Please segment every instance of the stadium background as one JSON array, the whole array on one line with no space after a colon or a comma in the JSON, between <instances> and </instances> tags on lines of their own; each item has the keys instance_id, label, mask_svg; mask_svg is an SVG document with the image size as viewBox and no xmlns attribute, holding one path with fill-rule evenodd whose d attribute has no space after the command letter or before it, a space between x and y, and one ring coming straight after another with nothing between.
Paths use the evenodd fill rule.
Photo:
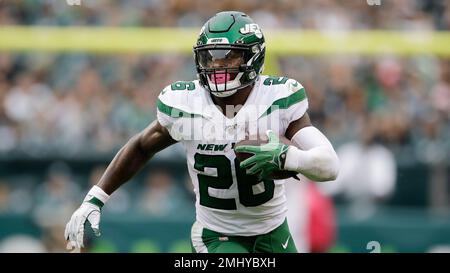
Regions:
<instances>
[{"instance_id":1,"label":"stadium background","mask_svg":"<svg viewBox=\"0 0 450 273\"><path fill-rule=\"evenodd\" d=\"M142 129L155 118L155 100L161 89L172 81L196 79L191 49L200 27L211 15L222 10L240 10L249 14L262 28L266 36L268 55L265 73L295 78L305 86L310 102L310 114L314 125L323 130L336 146L343 165L339 182L320 185L320 191L331 197L335 205L337 229L336 239L327 252L368 252L367 244L372 241L380 242L382 252L410 252L449 251L450 247L450 137L450 24L450 8L447 1L403 0L382 0L380 6L368 5L377 1L350 0L290 1L198 1L188 0L104 1L81 1L81 6L69 6L63 0L25 1L1 0L0 8L0 251L64 252L63 227L90 187L95 183L112 157L128 138ZM188 240L190 226L194 218L194 201L181 147L176 145L155 157L143 172L118 191L104 209L101 227L103 236L89 242L89 252L190 252Z\"/></svg>"}]
</instances>

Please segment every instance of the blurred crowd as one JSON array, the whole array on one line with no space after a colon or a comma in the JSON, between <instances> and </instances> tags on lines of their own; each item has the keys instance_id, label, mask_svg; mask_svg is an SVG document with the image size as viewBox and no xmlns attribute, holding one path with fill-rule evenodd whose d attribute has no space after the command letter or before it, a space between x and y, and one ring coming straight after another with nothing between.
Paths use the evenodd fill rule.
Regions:
<instances>
[{"instance_id":1,"label":"blurred crowd","mask_svg":"<svg viewBox=\"0 0 450 273\"><path fill-rule=\"evenodd\" d=\"M391 194L395 188L397 164L409 165L421 163L431 166L443 164L448 167L450 153L450 61L428 56L401 58L390 56L374 58L352 56L293 57L279 59L282 75L297 79L305 86L310 104L309 111L313 124L325 132L337 149L342 165L339 183L329 184L324 190L334 195L341 195L353 202L356 214L365 218L373 213L373 204ZM187 80L195 78L192 59L185 56L121 56L14 54L1 54L0 60L0 155L5 159L16 153L33 157L50 155L66 157L102 153L112 154L132 136L155 119L155 98L165 85L175 80ZM34 181L27 186L6 179L0 182L0 211L7 213L32 214L38 225L50 224L52 219L67 220L70 214L79 203L87 189L77 177L50 171L45 181ZM193 210L194 200L184 194L189 182L174 179L168 171L155 172L141 185L134 184L131 190L121 190L115 194L116 200L110 202L107 209L121 213L141 210L148 215L166 217L183 209ZM51 240L57 226L62 233L62 223L42 227L51 241L60 247L63 241ZM96 183L104 169L98 168L91 175L91 184ZM167 152L181 159L183 151L176 146Z\"/></svg>"},{"instance_id":2,"label":"blurred crowd","mask_svg":"<svg viewBox=\"0 0 450 273\"><path fill-rule=\"evenodd\" d=\"M450 142L448 138L450 134L450 61L429 56L417 56L409 58L400 58L393 56L360 57L356 56L326 57L315 58L293 57L282 59L281 64L284 74L299 80L306 88L310 104L309 112L313 123L324 130L337 147L348 142L357 142L367 145L375 143L384 145L396 155L401 164L409 164L419 162L430 164L449 160Z\"/></svg>"},{"instance_id":3,"label":"blurred crowd","mask_svg":"<svg viewBox=\"0 0 450 273\"><path fill-rule=\"evenodd\" d=\"M368 3L377 1L355 0L277 0L273 1L255 0L242 1L236 0L209 1L205 0L145 0L137 1L115 0L99 0L93 1L81 0L81 5L68 8L66 1L52 0L34 1L30 0L16 1L5 0L0 3L0 25L85 25L130 26L197 27L201 26L210 16L218 11L227 10L239 10L247 13L258 22L263 29L280 27L321 29L325 30L334 29L419 29L423 30L438 29L450 29L450 9L444 9L447 5L446 0L381 0L382 9Z\"/></svg>"},{"instance_id":4,"label":"blurred crowd","mask_svg":"<svg viewBox=\"0 0 450 273\"><path fill-rule=\"evenodd\" d=\"M145 56L134 55L118 56L104 56L75 54L59 55L27 54L1 54L0 62L0 155L14 152L35 155L61 154L68 156L83 153L111 153L123 145L131 136L144 128L155 119L155 100L164 86L176 80L190 80L196 78L192 58L188 56L165 55ZM419 56L411 58L401 58L386 56L369 58L355 56L293 57L279 59L282 75L297 79L305 86L310 103L310 114L314 123L326 133L337 147L349 141L368 143L376 142L387 146L403 164L418 162L430 163L448 160L450 148L449 130L450 102L450 61L427 56ZM173 153L183 153L180 149Z\"/></svg>"},{"instance_id":5,"label":"blurred crowd","mask_svg":"<svg viewBox=\"0 0 450 273\"><path fill-rule=\"evenodd\" d=\"M149 56L132 55L112 56L99 56L78 54L56 55L32 54L20 55L0 54L0 137L2 141L0 145L0 154L15 151L39 156L51 153L62 153L67 156L88 151L103 152L107 153L123 145L128 138L144 128L155 119L155 104L157 96L164 86L176 80L194 77L193 62L187 62L185 57L167 55Z\"/></svg>"},{"instance_id":6,"label":"blurred crowd","mask_svg":"<svg viewBox=\"0 0 450 273\"><path fill-rule=\"evenodd\" d=\"M86 193L84 188L89 188L98 182L106 167L102 165L95 166L84 176L80 173L73 172L68 164L61 162L55 162L48 167L42 180L35 176L13 175L0 181L0 218L2 222L2 233L22 234L12 241L6 240L0 240L0 253L4 251L59 252L64 252L66 245L63 234L65 225L73 212L80 204ZM193 219L195 199L190 180L187 176L176 176L167 169L159 168L146 173L141 177L134 178L126 185L112 195L111 200L103 209L104 215L111 218L123 218L127 216L171 220ZM86 243L90 240L92 235L87 232ZM33 234L33 236L24 236L24 234ZM35 241L31 238L40 238Z\"/></svg>"},{"instance_id":7,"label":"blurred crowd","mask_svg":"<svg viewBox=\"0 0 450 273\"><path fill-rule=\"evenodd\" d=\"M0 54L0 155L13 151L40 156L57 152L67 155L93 151L106 153L116 150L133 134L139 131L155 119L155 100L160 90L167 84L176 80L188 80L196 78L191 56L162 55L146 56L130 54L125 55L29 54ZM298 80L304 84L310 97L313 120L321 126L336 143L357 138L367 141L376 140L404 152L404 160L444 160L446 156L440 142L447 144L448 127L450 67L448 61L426 56L404 59L387 56L381 58L287 58L279 60L283 73ZM415 29L444 30L450 28L450 10L444 0L421 0L381 1L381 7L369 5L367 1L322 0L318 1L262 1L258 0L244 1L203 1L185 0L105 1L82 1L80 6L68 6L65 1L48 0L44 1L0 1L0 25L65 25L199 27L213 14L220 10L243 10L264 28L329 29Z\"/></svg>"}]
</instances>

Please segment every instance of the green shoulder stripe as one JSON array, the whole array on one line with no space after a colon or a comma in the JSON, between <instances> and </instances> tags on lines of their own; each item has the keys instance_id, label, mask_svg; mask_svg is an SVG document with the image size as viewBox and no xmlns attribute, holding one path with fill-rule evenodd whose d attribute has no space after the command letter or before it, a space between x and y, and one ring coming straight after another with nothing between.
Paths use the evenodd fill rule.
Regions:
<instances>
[{"instance_id":1,"label":"green shoulder stripe","mask_svg":"<svg viewBox=\"0 0 450 273\"><path fill-rule=\"evenodd\" d=\"M192 113L189 113L174 107L169 106L165 104L159 99L157 101L157 107L159 111L171 117L177 118L180 117L188 117L192 118L197 117L201 117L201 115Z\"/></svg>"},{"instance_id":2,"label":"green shoulder stripe","mask_svg":"<svg viewBox=\"0 0 450 273\"><path fill-rule=\"evenodd\" d=\"M287 97L276 100L259 118L263 117L270 114L273 110L280 109L287 109L293 105L304 100L306 97L306 93L304 88L302 88L299 90Z\"/></svg>"}]
</instances>

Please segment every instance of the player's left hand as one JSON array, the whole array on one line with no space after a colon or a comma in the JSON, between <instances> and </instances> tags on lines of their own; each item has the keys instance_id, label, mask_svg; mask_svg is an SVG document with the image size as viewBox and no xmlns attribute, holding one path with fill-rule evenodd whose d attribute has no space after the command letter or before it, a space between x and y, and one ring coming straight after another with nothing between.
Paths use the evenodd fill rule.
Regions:
<instances>
[{"instance_id":1,"label":"player's left hand","mask_svg":"<svg viewBox=\"0 0 450 273\"><path fill-rule=\"evenodd\" d=\"M289 146L283 143L281 143L279 138L273 131L269 130L266 133L269 139L268 143L260 146L246 145L242 145L235 148L235 152L253 153L254 155L240 163L240 167L246 169L247 174L254 175L259 173L258 178L260 181L266 178L273 172L279 170L283 170L287 152Z\"/></svg>"}]
</instances>

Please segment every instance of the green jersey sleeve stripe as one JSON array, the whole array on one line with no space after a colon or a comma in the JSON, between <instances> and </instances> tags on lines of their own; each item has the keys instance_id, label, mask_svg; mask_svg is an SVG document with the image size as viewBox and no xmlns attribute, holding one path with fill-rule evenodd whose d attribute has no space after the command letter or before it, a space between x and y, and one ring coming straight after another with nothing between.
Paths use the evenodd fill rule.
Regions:
<instances>
[{"instance_id":1,"label":"green jersey sleeve stripe","mask_svg":"<svg viewBox=\"0 0 450 273\"><path fill-rule=\"evenodd\" d=\"M159 99L157 101L157 107L159 111L171 117L175 118L184 117L188 117L192 118L197 117L201 117L201 115L197 114L189 113L174 107L169 106L165 104Z\"/></svg>"},{"instance_id":2,"label":"green jersey sleeve stripe","mask_svg":"<svg viewBox=\"0 0 450 273\"><path fill-rule=\"evenodd\" d=\"M287 97L276 100L260 117L260 118L270 114L273 110L280 109L287 109L293 105L304 100L306 97L306 93L304 88L302 88L299 90Z\"/></svg>"},{"instance_id":3,"label":"green jersey sleeve stripe","mask_svg":"<svg viewBox=\"0 0 450 273\"><path fill-rule=\"evenodd\" d=\"M87 202L95 205L99 207L100 208L101 208L105 205L104 204L102 201L95 197L93 197L93 198L87 201Z\"/></svg>"}]
</instances>

